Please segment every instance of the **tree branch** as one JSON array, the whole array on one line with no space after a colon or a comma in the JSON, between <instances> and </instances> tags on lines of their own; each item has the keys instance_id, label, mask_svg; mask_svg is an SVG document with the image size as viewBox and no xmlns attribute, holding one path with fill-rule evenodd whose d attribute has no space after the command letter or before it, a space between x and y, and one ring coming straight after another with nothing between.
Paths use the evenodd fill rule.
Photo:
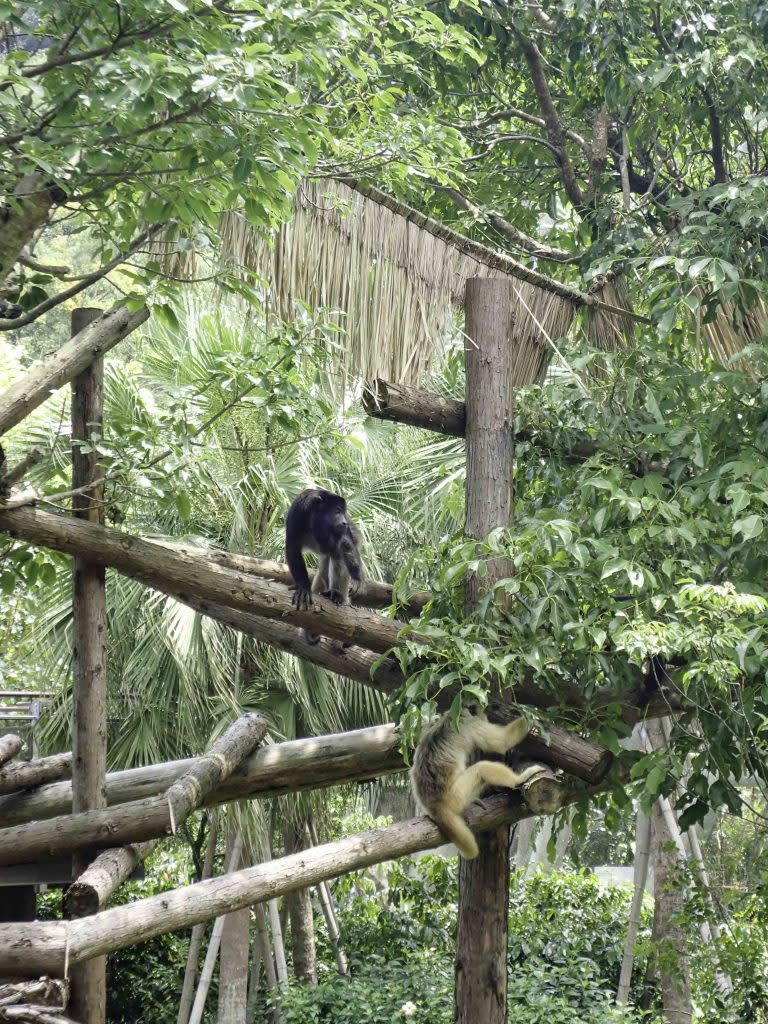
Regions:
<instances>
[{"instance_id":1,"label":"tree branch","mask_svg":"<svg viewBox=\"0 0 768 1024\"><path fill-rule=\"evenodd\" d=\"M540 52L534 42L515 29L515 34L524 53L550 142L558 152L562 182L569 199L577 209L582 209L586 203L578 182L566 148L564 132L554 104L546 77Z\"/></svg>"},{"instance_id":2,"label":"tree branch","mask_svg":"<svg viewBox=\"0 0 768 1024\"><path fill-rule=\"evenodd\" d=\"M722 129L714 98L708 89L704 88L702 92L706 103L709 121L711 142L711 155L714 168L715 182L719 184L727 183L729 179L725 157Z\"/></svg>"}]
</instances>

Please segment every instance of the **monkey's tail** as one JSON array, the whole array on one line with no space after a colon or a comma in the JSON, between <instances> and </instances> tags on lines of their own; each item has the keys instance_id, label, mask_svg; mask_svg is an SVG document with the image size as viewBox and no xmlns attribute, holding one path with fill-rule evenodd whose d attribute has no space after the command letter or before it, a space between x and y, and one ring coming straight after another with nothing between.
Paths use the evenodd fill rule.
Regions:
<instances>
[{"instance_id":1,"label":"monkey's tail","mask_svg":"<svg viewBox=\"0 0 768 1024\"><path fill-rule=\"evenodd\" d=\"M467 860L476 858L480 852L474 835L465 821L458 813L442 808L439 815L433 814L432 816L441 831L457 848L462 856Z\"/></svg>"}]
</instances>

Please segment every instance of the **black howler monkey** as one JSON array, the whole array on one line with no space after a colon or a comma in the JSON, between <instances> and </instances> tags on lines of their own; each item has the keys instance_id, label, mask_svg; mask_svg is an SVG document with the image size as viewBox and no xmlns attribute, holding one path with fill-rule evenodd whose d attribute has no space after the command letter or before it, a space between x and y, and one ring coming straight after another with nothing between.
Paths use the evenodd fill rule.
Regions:
<instances>
[{"instance_id":1,"label":"black howler monkey","mask_svg":"<svg viewBox=\"0 0 768 1024\"><path fill-rule=\"evenodd\" d=\"M297 496L286 515L286 557L294 584L292 602L298 609L307 609L312 603L312 593L318 593L339 605L348 605L351 581L358 583L364 578L358 547L362 538L356 526L347 516L345 498L322 489L307 489ZM320 557L318 567L311 586L303 556L305 550L315 551ZM306 638L312 643L318 643L319 635L305 631Z\"/></svg>"}]
</instances>

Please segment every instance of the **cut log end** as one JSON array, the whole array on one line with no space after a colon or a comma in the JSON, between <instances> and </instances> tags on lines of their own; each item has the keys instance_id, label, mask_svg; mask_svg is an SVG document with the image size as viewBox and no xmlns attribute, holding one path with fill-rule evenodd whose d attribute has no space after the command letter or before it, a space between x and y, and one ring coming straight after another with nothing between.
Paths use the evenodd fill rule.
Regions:
<instances>
[{"instance_id":1,"label":"cut log end","mask_svg":"<svg viewBox=\"0 0 768 1024\"><path fill-rule=\"evenodd\" d=\"M553 814L563 806L566 790L547 766L540 765L540 771L524 784L522 790L524 801L535 815Z\"/></svg>"}]
</instances>

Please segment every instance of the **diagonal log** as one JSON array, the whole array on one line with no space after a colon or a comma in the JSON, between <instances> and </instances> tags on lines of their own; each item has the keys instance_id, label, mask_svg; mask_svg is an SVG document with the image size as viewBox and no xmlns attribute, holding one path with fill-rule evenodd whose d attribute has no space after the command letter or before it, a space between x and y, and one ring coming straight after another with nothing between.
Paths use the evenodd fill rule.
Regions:
<instances>
[{"instance_id":1,"label":"diagonal log","mask_svg":"<svg viewBox=\"0 0 768 1024\"><path fill-rule=\"evenodd\" d=\"M205 563L209 562L232 570L291 585L293 581L287 565L276 561L262 559L211 547L202 547L165 539L145 538ZM392 586L385 582L373 580L363 580L352 598L354 604L371 608L388 608L395 600ZM420 591L409 595L402 603L398 603L400 609L409 617L418 617L431 597L430 592ZM311 570L309 574L312 579L314 574Z\"/></svg>"},{"instance_id":2,"label":"diagonal log","mask_svg":"<svg viewBox=\"0 0 768 1024\"><path fill-rule=\"evenodd\" d=\"M92 562L109 566L158 590L174 595L193 596L270 618L282 619L349 643L357 643L382 653L397 644L402 622L349 607L338 607L330 601L316 596L310 609L299 611L292 606L290 589L283 585L208 563L169 548L117 530L28 507L5 510L0 506L0 529L22 540L88 559Z\"/></svg>"},{"instance_id":3,"label":"diagonal log","mask_svg":"<svg viewBox=\"0 0 768 1024\"><path fill-rule=\"evenodd\" d=\"M146 842L108 849L99 854L78 878L69 886L64 895L64 916L68 918L82 917L93 914L104 908L110 896L131 874L136 866L145 860L156 846L158 840L150 840Z\"/></svg>"},{"instance_id":4,"label":"diagonal log","mask_svg":"<svg viewBox=\"0 0 768 1024\"><path fill-rule=\"evenodd\" d=\"M47 821L34 821L20 826L0 829L0 864L12 864L53 855L61 856L91 845L112 847L174 834L190 814L204 803L215 789L229 777L265 736L266 726L260 715L248 714L237 719L205 754L193 760L167 790L155 796L122 804L115 808L100 808Z\"/></svg>"},{"instance_id":5,"label":"diagonal log","mask_svg":"<svg viewBox=\"0 0 768 1024\"><path fill-rule=\"evenodd\" d=\"M435 824L425 815L370 831L185 887L69 922L41 922L0 924L0 961L6 970L22 977L36 977L42 974L59 976L70 966L167 932L178 930L364 867L442 845L445 840ZM534 815L519 792L488 797L468 810L466 819L475 831L485 831L507 825ZM575 801L579 793L561 791L559 806ZM543 779L542 785L551 788L551 782ZM529 789L531 793L538 782L532 781Z\"/></svg>"},{"instance_id":6,"label":"diagonal log","mask_svg":"<svg viewBox=\"0 0 768 1024\"><path fill-rule=\"evenodd\" d=\"M406 770L400 749L401 737L395 725L385 725L347 732L262 746L209 794L204 804L211 806L239 799L269 797L302 790L372 779ZM194 759L185 759L109 773L106 780L107 802L112 807L132 801L144 800L164 792L194 764ZM71 819L72 789L70 782L60 782L26 793L17 793L0 800L0 826L9 827L63 816L61 820Z\"/></svg>"},{"instance_id":7,"label":"diagonal log","mask_svg":"<svg viewBox=\"0 0 768 1024\"><path fill-rule=\"evenodd\" d=\"M33 364L25 373L0 395L0 436L23 420L29 413L44 402L51 393L86 369L93 361L107 352L148 318L150 312L145 308L131 314L125 306L117 306L105 313L82 330L51 355Z\"/></svg>"}]
</instances>

